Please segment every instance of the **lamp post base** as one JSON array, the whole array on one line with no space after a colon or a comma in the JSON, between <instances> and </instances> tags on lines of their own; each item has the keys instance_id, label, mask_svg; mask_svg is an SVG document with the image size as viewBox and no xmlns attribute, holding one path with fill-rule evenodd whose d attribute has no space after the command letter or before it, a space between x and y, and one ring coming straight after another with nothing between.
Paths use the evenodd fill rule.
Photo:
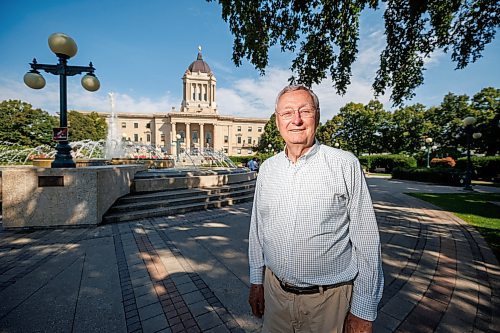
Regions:
<instances>
[{"instance_id":1,"label":"lamp post base","mask_svg":"<svg viewBox=\"0 0 500 333\"><path fill-rule=\"evenodd\" d=\"M68 143L67 141L65 142L59 142L56 148L57 152L54 160L51 164L51 168L76 168L76 164L72 157L71 152L72 148Z\"/></svg>"}]
</instances>

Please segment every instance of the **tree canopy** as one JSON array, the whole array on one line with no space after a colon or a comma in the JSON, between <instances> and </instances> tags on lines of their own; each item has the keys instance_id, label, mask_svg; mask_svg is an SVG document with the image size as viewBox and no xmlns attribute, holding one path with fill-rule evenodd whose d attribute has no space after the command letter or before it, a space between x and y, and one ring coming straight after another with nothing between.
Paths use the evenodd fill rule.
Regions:
<instances>
[{"instance_id":1,"label":"tree canopy","mask_svg":"<svg viewBox=\"0 0 500 333\"><path fill-rule=\"evenodd\" d=\"M0 141L15 143L23 146L34 147L46 144L51 144L52 134L52 128L57 126L58 122L56 117L52 116L47 112L40 109L34 109L31 104L17 100L5 100L0 103Z\"/></svg>"},{"instance_id":2,"label":"tree canopy","mask_svg":"<svg viewBox=\"0 0 500 333\"><path fill-rule=\"evenodd\" d=\"M95 112L91 112L90 114L86 114L75 111L68 111L69 133L70 141L91 140L96 141L105 139L107 134L107 124L105 119L101 117Z\"/></svg>"},{"instance_id":3,"label":"tree canopy","mask_svg":"<svg viewBox=\"0 0 500 333\"><path fill-rule=\"evenodd\" d=\"M492 41L500 22L500 7L497 0L434 0L386 1L370 0L217 0L222 8L222 18L229 23L229 27L234 37L232 61L239 66L246 57L263 75L268 64L268 54L270 47L278 45L283 52L293 52L296 56L290 67L293 73L289 81L307 85L318 84L330 74L337 92L344 95L350 82L352 65L358 52L359 22L363 10L376 10L383 2L386 40L386 45L380 56L380 64L373 86L375 94L380 95L391 89L391 100L397 105L414 96L414 89L423 83L424 60L438 49L451 54L451 59L459 70L480 58L485 46Z\"/></svg>"}]
</instances>

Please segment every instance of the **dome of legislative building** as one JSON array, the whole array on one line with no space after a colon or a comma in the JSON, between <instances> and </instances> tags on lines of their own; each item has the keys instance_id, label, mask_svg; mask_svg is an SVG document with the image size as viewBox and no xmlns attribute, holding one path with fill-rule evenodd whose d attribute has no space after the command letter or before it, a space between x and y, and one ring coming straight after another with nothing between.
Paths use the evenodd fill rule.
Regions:
<instances>
[{"instance_id":1,"label":"dome of legislative building","mask_svg":"<svg viewBox=\"0 0 500 333\"><path fill-rule=\"evenodd\" d=\"M199 47L199 51L198 53L197 60L191 63L192 64L188 67L188 71L192 72L192 73L196 72L205 73L209 74L212 73L210 68L208 64L203 60L201 51L201 47Z\"/></svg>"}]
</instances>

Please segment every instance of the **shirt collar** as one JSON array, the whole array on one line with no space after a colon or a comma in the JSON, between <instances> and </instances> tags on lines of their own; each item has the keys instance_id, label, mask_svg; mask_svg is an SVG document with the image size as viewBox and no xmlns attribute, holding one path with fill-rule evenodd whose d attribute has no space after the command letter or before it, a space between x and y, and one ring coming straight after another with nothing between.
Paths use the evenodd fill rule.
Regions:
<instances>
[{"instance_id":1,"label":"shirt collar","mask_svg":"<svg viewBox=\"0 0 500 333\"><path fill-rule=\"evenodd\" d=\"M297 160L297 164L300 161L307 161L311 159L318 151L320 146L320 144L316 138L313 146L303 155ZM285 147L283 151L285 158L291 163L293 162L288 158L287 153L287 148L285 144Z\"/></svg>"}]
</instances>

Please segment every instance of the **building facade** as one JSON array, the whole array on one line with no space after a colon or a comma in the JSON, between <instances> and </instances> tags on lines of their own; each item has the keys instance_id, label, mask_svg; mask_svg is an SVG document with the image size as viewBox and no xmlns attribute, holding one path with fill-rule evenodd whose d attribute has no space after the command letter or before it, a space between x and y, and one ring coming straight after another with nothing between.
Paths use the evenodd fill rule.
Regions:
<instances>
[{"instance_id":1,"label":"building facade","mask_svg":"<svg viewBox=\"0 0 500 333\"><path fill-rule=\"evenodd\" d=\"M161 147L166 153L175 154L179 142L179 149L195 152L203 148L209 148L223 152L228 155L254 155L253 149L258 145L268 119L225 116L219 114L217 107L216 78L209 66L203 59L200 48L197 58L187 69L182 77L183 89L183 98L180 109L173 108L163 114L143 114L119 113L111 120L111 113L98 113L106 118L109 126L113 124L124 139L135 143L139 143Z\"/></svg>"}]
</instances>

